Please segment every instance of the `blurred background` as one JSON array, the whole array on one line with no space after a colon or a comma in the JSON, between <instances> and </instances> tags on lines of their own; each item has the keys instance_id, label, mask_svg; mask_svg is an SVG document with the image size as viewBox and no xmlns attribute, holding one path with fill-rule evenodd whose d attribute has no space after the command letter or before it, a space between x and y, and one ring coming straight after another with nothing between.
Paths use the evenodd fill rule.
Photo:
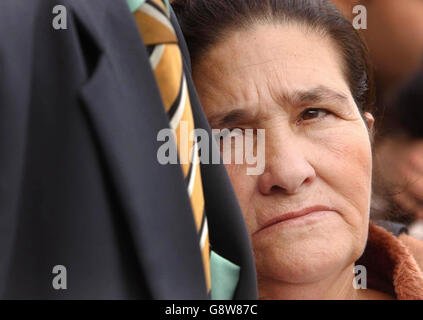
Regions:
<instances>
[{"instance_id":1,"label":"blurred background","mask_svg":"<svg viewBox=\"0 0 423 320\"><path fill-rule=\"evenodd\" d=\"M404 223L408 226L411 235L423 240L423 0L331 0L352 22L357 15L353 10L355 6L360 5L365 6L367 13L367 29L358 30L367 45L374 69L377 89L374 113L376 120L374 147L374 200L372 214L372 219L377 220L381 219Z\"/></svg>"}]
</instances>

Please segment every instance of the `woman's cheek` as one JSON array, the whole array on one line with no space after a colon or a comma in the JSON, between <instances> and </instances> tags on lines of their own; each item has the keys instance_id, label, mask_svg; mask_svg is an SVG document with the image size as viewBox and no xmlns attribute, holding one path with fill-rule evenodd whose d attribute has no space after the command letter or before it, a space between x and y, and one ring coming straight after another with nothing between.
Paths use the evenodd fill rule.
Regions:
<instances>
[{"instance_id":1,"label":"woman's cheek","mask_svg":"<svg viewBox=\"0 0 423 320\"><path fill-rule=\"evenodd\" d=\"M315 155L319 161L318 166L322 165L340 171L337 176L342 178L355 180L357 178L357 183L363 185L363 179L371 181L372 161L371 146L369 133L361 117L360 120L352 121L345 121L341 122L336 125L329 126L323 130L316 130L307 134L307 139L309 143L309 147L314 149Z\"/></svg>"},{"instance_id":2,"label":"woman's cheek","mask_svg":"<svg viewBox=\"0 0 423 320\"><path fill-rule=\"evenodd\" d=\"M370 205L372 166L372 160L370 140L367 129L364 124L351 123L349 126L345 125L341 130L333 131L333 134L327 134L325 139L321 139L320 144L314 144L315 148L320 149L323 155L319 160L317 166L317 173L329 186L336 193L340 196L345 204L346 220L352 224L355 225L368 217Z\"/></svg>"}]
</instances>

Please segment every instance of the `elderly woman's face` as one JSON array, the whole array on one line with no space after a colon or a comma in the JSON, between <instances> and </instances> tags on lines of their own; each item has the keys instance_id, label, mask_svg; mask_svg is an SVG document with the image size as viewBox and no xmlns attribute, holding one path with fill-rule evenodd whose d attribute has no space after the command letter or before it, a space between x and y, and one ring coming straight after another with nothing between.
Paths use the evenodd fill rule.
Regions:
<instances>
[{"instance_id":1,"label":"elderly woman's face","mask_svg":"<svg viewBox=\"0 0 423 320\"><path fill-rule=\"evenodd\" d=\"M242 209L253 244L259 281L274 280L292 283L316 281L346 270L352 274L352 264L362 253L367 237L372 165L370 140L366 125L354 101L342 71L342 59L333 42L315 33L305 32L300 26L259 26L250 31L235 32L211 50L194 68L194 79L203 105L212 128L265 128L265 170L260 176L247 175L246 165L229 164L227 168Z\"/></svg>"}]
</instances>

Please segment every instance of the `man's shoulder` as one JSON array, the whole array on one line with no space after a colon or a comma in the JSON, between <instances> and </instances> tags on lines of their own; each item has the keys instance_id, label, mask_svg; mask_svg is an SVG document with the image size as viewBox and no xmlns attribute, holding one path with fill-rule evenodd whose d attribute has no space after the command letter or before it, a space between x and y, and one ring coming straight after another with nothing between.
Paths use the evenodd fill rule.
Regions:
<instances>
[{"instance_id":1,"label":"man's shoulder","mask_svg":"<svg viewBox=\"0 0 423 320\"><path fill-rule=\"evenodd\" d=\"M60 4L56 1L52 0L33 0L29 1L21 0L0 0L0 27L1 25L0 31L6 32L8 30L3 27L12 27L13 29L20 28L24 28L32 25L37 22L38 17L49 14L53 15L53 8ZM72 2L68 0L61 0L60 5L71 7Z\"/></svg>"},{"instance_id":2,"label":"man's shoulder","mask_svg":"<svg viewBox=\"0 0 423 320\"><path fill-rule=\"evenodd\" d=\"M0 51L3 55L14 54L26 46L31 45L34 38L40 34L39 30L45 30L45 34L53 30L53 21L55 16L53 11L59 2L52 0L33 0L29 1L21 0L0 0ZM65 7L70 6L70 0L61 0L60 4Z\"/></svg>"}]
</instances>

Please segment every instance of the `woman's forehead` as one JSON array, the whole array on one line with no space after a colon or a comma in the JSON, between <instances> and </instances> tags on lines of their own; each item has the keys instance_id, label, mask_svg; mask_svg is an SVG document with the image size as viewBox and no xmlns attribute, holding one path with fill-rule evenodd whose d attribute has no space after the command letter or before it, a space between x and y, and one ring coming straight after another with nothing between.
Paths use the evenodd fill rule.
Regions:
<instances>
[{"instance_id":1,"label":"woman's forehead","mask_svg":"<svg viewBox=\"0 0 423 320\"><path fill-rule=\"evenodd\" d=\"M194 74L200 84L204 81L209 85L220 86L228 88L237 87L245 87L254 86L262 89L266 86L282 86L287 88L301 86L305 88L309 87L326 86L338 88L338 91L348 91L343 72L341 56L337 48L330 40L316 33L307 33L299 27L265 25L246 31L234 32L207 53L204 58L194 69Z\"/></svg>"},{"instance_id":2,"label":"woman's forehead","mask_svg":"<svg viewBox=\"0 0 423 320\"><path fill-rule=\"evenodd\" d=\"M334 41L329 37L298 24L292 23L290 24L263 24L250 27L252 28L235 31L230 31L225 38L212 47L207 56L215 61L220 61L220 58L231 58L231 64L234 69L242 69L250 65L250 60L253 60L257 65L271 61L279 58L283 60L292 59L296 59L299 63L308 61L315 56L329 56L337 62L341 60L341 55Z\"/></svg>"}]
</instances>

